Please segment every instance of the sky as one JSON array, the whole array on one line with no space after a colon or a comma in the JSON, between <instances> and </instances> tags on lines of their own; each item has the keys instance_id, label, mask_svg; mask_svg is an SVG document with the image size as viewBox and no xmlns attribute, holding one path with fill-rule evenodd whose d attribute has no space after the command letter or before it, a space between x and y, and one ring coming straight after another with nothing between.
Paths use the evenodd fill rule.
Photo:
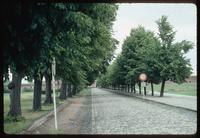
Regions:
<instances>
[{"instance_id":1,"label":"sky","mask_svg":"<svg viewBox=\"0 0 200 138\"><path fill-rule=\"evenodd\" d=\"M147 29L152 31L156 34L158 33L157 24L154 22L157 20L163 15L164 15L168 16L168 20L173 27L174 30L177 31L176 33L174 42L179 42L183 40L193 41L194 45L193 49L189 51L186 55L186 58L190 59L190 63L191 63L193 70L193 74L191 75L196 75L197 61L197 48L196 42L197 38L196 36L197 32L196 30L197 26L196 5L192 4L161 4L157 3L157 4L150 3L144 4L146 3L130 3L132 4L126 3L122 3L124 4L118 4L119 6L119 10L118 8L116 20L113 25L113 37L117 39L119 41L119 45L118 45L116 50L115 53L117 56L121 51L123 42L127 36L129 36L130 32L132 28L135 28L141 25Z\"/></svg>"}]
</instances>

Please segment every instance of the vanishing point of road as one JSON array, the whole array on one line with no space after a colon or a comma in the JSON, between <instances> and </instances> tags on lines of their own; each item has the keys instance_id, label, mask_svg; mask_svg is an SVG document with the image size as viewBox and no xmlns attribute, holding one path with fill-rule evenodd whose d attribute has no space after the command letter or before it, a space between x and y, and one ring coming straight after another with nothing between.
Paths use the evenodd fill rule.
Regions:
<instances>
[{"instance_id":1,"label":"vanishing point of road","mask_svg":"<svg viewBox=\"0 0 200 138\"><path fill-rule=\"evenodd\" d=\"M163 104L158 103L151 101L138 98L121 95L97 88L92 88L92 92L91 96L78 97L67 99L71 101L71 104L58 113L58 123L59 133L64 134L195 134L197 130L197 112L194 111ZM54 127L54 118L51 118L39 127L32 131L26 133L39 134L44 134L53 133Z\"/></svg>"}]
</instances>

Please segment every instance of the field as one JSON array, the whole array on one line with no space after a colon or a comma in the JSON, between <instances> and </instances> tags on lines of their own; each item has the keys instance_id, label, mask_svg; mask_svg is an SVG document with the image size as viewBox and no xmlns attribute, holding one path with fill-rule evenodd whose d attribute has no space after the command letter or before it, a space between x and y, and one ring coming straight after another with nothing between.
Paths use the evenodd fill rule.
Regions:
<instances>
[{"instance_id":1,"label":"field","mask_svg":"<svg viewBox=\"0 0 200 138\"><path fill-rule=\"evenodd\" d=\"M9 117L7 117L7 115L9 108L9 93L4 93L4 132L8 134L19 133L25 129L30 125L36 120L38 119L52 110L53 110L53 104L47 105L42 105L42 110L40 111L35 112L33 111L32 110L33 93L31 92L22 92L21 95L21 99L22 115L24 119L18 122L13 122L9 121ZM83 95L87 95L90 94L91 91L87 89L84 89L78 94L79 96ZM64 103L65 101L56 100L58 101L58 103L57 105ZM46 95L42 95L42 103L44 102L45 96Z\"/></svg>"},{"instance_id":2,"label":"field","mask_svg":"<svg viewBox=\"0 0 200 138\"><path fill-rule=\"evenodd\" d=\"M179 94L182 95L196 96L197 94L197 83L185 83L181 84L171 83L166 83L165 86L165 93ZM154 84L154 90L160 92L161 84L157 85ZM151 90L151 88L150 84L148 85L147 86L147 90Z\"/></svg>"}]
</instances>

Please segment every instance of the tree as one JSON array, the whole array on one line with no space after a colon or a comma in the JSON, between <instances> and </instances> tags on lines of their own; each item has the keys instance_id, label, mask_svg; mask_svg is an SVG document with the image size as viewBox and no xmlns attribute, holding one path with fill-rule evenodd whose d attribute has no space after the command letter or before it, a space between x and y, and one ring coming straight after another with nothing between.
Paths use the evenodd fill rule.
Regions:
<instances>
[{"instance_id":1,"label":"tree","mask_svg":"<svg viewBox=\"0 0 200 138\"><path fill-rule=\"evenodd\" d=\"M186 78L190 76L191 72L191 66L189 60L185 58L184 54L185 54L192 48L193 44L192 42L184 40L180 42L173 43L175 35L175 31L173 31L173 27L169 23L166 16L162 16L157 22L159 31L157 39L153 32L147 30L146 31L144 27L140 26L136 28L131 30L130 36L126 38L123 44L122 51L121 55L118 56L116 61L111 64L104 76L100 77L98 84L102 85L103 87L109 85L113 85L118 82L122 85L128 85L128 90L131 84L131 89L135 91L135 84L138 84L139 88L139 92L141 93L141 84L138 78L140 73L146 73L148 77L147 82L151 82L152 94L153 96L153 83L158 84L162 81L160 96L163 96L165 84L166 81L169 80L179 84L184 82Z\"/></svg>"},{"instance_id":2,"label":"tree","mask_svg":"<svg viewBox=\"0 0 200 138\"><path fill-rule=\"evenodd\" d=\"M126 58L127 63L125 65L127 74L126 75L126 82L128 82L131 86L135 93L135 84L137 83L139 87L139 91L141 94L141 82L138 80L139 74L144 73L148 74L147 73L148 65L145 61L146 59L147 49L150 50L150 48L156 45L157 41L153 33L154 32L148 31L150 30L145 30L145 28L141 26L139 26L136 28L131 30L130 36L127 37L123 44L123 48L122 53Z\"/></svg>"},{"instance_id":3,"label":"tree","mask_svg":"<svg viewBox=\"0 0 200 138\"><path fill-rule=\"evenodd\" d=\"M157 23L159 31L158 35L161 41L161 46L159 50L159 54L157 58L157 62L156 66L158 69L160 73L160 75L162 79L162 83L161 87L160 96L162 97L164 93L165 81L169 80L180 83L184 82L185 78L189 77L191 73L191 66L188 59L187 61L184 56L184 54L190 50L188 49L191 49L193 45L190 41L183 40L181 43L173 43L175 35L175 31L173 31L173 28L167 20L167 18L166 16L162 16L156 23Z\"/></svg>"},{"instance_id":4,"label":"tree","mask_svg":"<svg viewBox=\"0 0 200 138\"><path fill-rule=\"evenodd\" d=\"M35 3L31 3L20 2L7 6L8 3L4 3L3 8L3 14L7 13L10 15L6 15L2 25L4 36L4 42L5 40L3 59L4 57L4 73L8 73L8 68L10 68L13 75L13 79L12 81L16 87L14 88L10 94L10 110L8 114L13 117L15 118L19 116L21 116L20 91L21 85L21 79L29 72L30 68L29 67L34 64L33 63L38 54L37 50L36 52L37 47L35 39L37 38L37 35L34 35L33 30L32 24L32 20L34 16L33 9L36 5ZM6 7L10 7L9 9Z\"/></svg>"},{"instance_id":5,"label":"tree","mask_svg":"<svg viewBox=\"0 0 200 138\"><path fill-rule=\"evenodd\" d=\"M62 43L63 50L61 52L62 54L58 57L59 59L57 68L58 72L58 76L62 77L65 80L70 81L73 85L79 89L85 85L83 84L89 84L93 82L96 76L98 76L99 72L105 65L105 63L109 61L112 56L112 52L114 51L116 41L111 38L110 27L109 27L114 20L115 13L116 11L116 6L113 4L80 4L75 7L73 11L68 12L68 24L69 30L67 30L66 36ZM101 20L103 15L96 13L100 11L100 7L104 8L104 12L106 13L106 19L110 19L109 24L107 20L105 24L105 20ZM110 9L115 9L115 10L110 11ZM68 43L65 46L64 43ZM108 14L111 15L108 17Z\"/></svg>"},{"instance_id":6,"label":"tree","mask_svg":"<svg viewBox=\"0 0 200 138\"><path fill-rule=\"evenodd\" d=\"M159 71L155 66L158 63L156 62L158 57L156 56L159 51L160 43L160 41L156 37L153 32L149 31L145 31L144 35L140 38L142 39L143 37L143 46L138 48L135 54L136 58L137 57L136 70L139 70L136 72L140 73L143 72L147 74L148 78L147 82L151 83L152 95L152 96L154 95L153 84L153 83L158 84L161 82L161 79ZM140 42L139 40L138 42Z\"/></svg>"},{"instance_id":7,"label":"tree","mask_svg":"<svg viewBox=\"0 0 200 138\"><path fill-rule=\"evenodd\" d=\"M34 91L33 110L41 110L41 84L42 76L44 76L46 81L46 98L45 103L52 103L51 92L51 67L52 57L56 58L57 67L56 65L57 74L56 78L64 80L62 89L65 95L65 85L67 81L69 91L69 95L71 95L71 87L72 85L74 94L93 81L97 77L100 72L104 72L106 67L113 57L113 53L117 41L111 37L112 23L115 19L117 7L116 4L64 4L60 3L56 4L52 3L23 3L19 2L19 3L12 5L13 6L11 11L9 11L10 16L3 23L6 44L4 56L5 61L4 68L4 76L6 77L8 73L6 72L9 66L14 74L13 80L17 87L14 94L18 98L11 98L11 103L13 108L15 103L20 103L20 90L21 80L22 77L26 76L30 79L34 79ZM16 104L20 109L15 108L20 116L21 114L20 104ZM4 13L8 13L8 9L4 9ZM104 14L99 14L103 12Z\"/></svg>"}]
</instances>

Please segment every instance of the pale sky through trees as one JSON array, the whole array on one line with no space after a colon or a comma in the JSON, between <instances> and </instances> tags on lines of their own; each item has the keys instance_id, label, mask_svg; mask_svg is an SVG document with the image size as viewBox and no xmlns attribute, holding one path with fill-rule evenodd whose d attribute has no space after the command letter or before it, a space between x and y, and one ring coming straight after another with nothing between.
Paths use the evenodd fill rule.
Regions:
<instances>
[{"instance_id":1,"label":"pale sky through trees","mask_svg":"<svg viewBox=\"0 0 200 138\"><path fill-rule=\"evenodd\" d=\"M153 4L147 3L134 3L130 4L126 3L123 4L118 4L119 6L117 13L116 21L114 22L113 31L113 36L120 42L118 46L116 52L115 50L116 55L120 53L121 51L121 47L125 38L129 35L132 28L136 28L140 25L144 26L147 29L152 31L156 34L158 33L157 24L154 22L157 20L163 15L164 15L168 16L168 20L172 26L173 26L175 31L176 31L175 42L179 42L185 39L193 42L195 47L186 54L186 58L190 59L191 64L193 69L193 74L197 75L196 71L197 65L197 57L196 38L197 30L196 32L197 21L196 10L196 6L193 4L161 4L157 3Z\"/></svg>"}]
</instances>

